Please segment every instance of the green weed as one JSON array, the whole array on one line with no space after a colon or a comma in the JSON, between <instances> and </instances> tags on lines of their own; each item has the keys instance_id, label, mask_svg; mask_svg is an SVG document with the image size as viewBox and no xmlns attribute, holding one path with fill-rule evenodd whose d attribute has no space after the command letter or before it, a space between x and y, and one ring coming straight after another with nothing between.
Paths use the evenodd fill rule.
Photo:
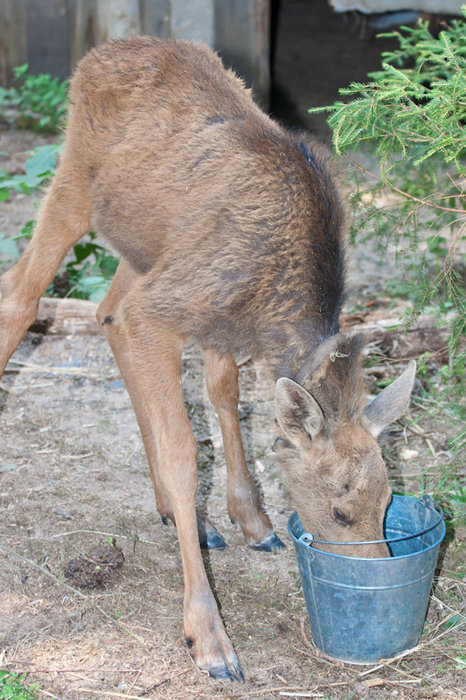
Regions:
<instances>
[{"instance_id":1,"label":"green weed","mask_svg":"<svg viewBox=\"0 0 466 700\"><path fill-rule=\"evenodd\" d=\"M9 88L0 87L0 113L3 119L20 128L26 128L44 132L51 132L58 131L63 125L68 104L67 87L67 81L60 82L58 78L52 78L49 74L34 75L28 74L28 63L14 69L14 85Z\"/></svg>"},{"instance_id":2,"label":"green weed","mask_svg":"<svg viewBox=\"0 0 466 700\"><path fill-rule=\"evenodd\" d=\"M39 187L45 184L54 174L58 155L62 147L58 143L35 147L25 164L25 170L24 174L9 176L4 170L0 170L0 202L8 200L12 192L22 193L34 197ZM17 258L18 252L16 241L22 238L31 238L34 226L34 221L28 221L22 229L20 233L14 236L8 237L0 233L0 255L6 256L11 262Z\"/></svg>"},{"instance_id":3,"label":"green weed","mask_svg":"<svg viewBox=\"0 0 466 700\"><path fill-rule=\"evenodd\" d=\"M12 192L21 192L27 195L31 195L51 178L55 172L57 158L62 146L58 144L50 144L36 147L26 161L24 174L8 176L6 172L2 170L0 172L0 201L6 201Z\"/></svg>"},{"instance_id":4,"label":"green weed","mask_svg":"<svg viewBox=\"0 0 466 700\"><path fill-rule=\"evenodd\" d=\"M74 258L66 263L64 272L57 276L47 292L51 296L70 296L98 302L102 301L110 286L113 277L120 260L102 246L95 242L95 234L90 233L88 240L75 245L73 249Z\"/></svg>"},{"instance_id":5,"label":"green weed","mask_svg":"<svg viewBox=\"0 0 466 700\"><path fill-rule=\"evenodd\" d=\"M28 686L23 685L24 675L9 672L4 670L0 670L0 700L36 700L37 698L38 684L32 684Z\"/></svg>"},{"instance_id":6,"label":"green weed","mask_svg":"<svg viewBox=\"0 0 466 700\"><path fill-rule=\"evenodd\" d=\"M57 131L63 126L68 103L67 82L61 82L48 75L33 76L28 73L28 65L15 67L15 84L10 88L0 88L0 113L16 126L22 128L30 128L40 131ZM74 246L71 259L66 262L64 269L58 274L47 293L53 296L70 296L100 302L106 294L119 261L112 253L95 241L95 236L92 232L88 239ZM0 170L0 201L5 201L14 193L22 193L35 198L38 190L50 180L55 173L58 155L62 147L60 143L36 147L25 163L25 173L9 176L4 170ZM8 237L0 232L0 254L5 258L5 262L14 262L18 256L17 240L32 237L35 221L28 221L17 235Z\"/></svg>"},{"instance_id":7,"label":"green weed","mask_svg":"<svg viewBox=\"0 0 466 700\"><path fill-rule=\"evenodd\" d=\"M75 245L72 253L74 257L65 264L65 269L59 273L47 292L51 296L69 296L101 302L107 291L120 260L104 247L95 242L95 234L91 233L88 239ZM35 148L25 163L25 173L9 177L5 172L0 172L0 201L6 201L13 192L21 192L35 198L37 190L47 182L54 174L58 155L61 149L61 144L51 144ZM17 240L32 237L35 221L28 221L18 235L7 237L0 233L0 255L6 256L6 261L14 262L18 255Z\"/></svg>"}]
</instances>

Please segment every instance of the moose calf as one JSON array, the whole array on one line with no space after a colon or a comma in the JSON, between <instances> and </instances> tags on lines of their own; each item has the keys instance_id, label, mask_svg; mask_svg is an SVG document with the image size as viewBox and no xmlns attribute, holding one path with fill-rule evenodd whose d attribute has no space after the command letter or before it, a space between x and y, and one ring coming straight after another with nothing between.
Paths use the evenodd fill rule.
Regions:
<instances>
[{"instance_id":1,"label":"moose calf","mask_svg":"<svg viewBox=\"0 0 466 700\"><path fill-rule=\"evenodd\" d=\"M412 362L401 376L367 405L360 359L364 342L360 335L346 336L339 333L339 317L344 291L344 214L337 190L321 153L299 137L293 136L259 110L241 81L207 47L186 42L139 37L110 43L91 50L77 68L71 84L71 105L63 158L39 212L35 234L24 256L3 277L0 310L0 373L36 316L39 299L52 281L67 251L92 228L107 239L123 257L110 289L97 314L132 399L148 457L159 513L176 523L184 572L184 632L198 666L218 678L243 678L240 664L222 623L201 557L198 529L210 546L222 545L221 537L196 511L197 464L196 444L184 405L181 386L181 352L188 339L195 339L203 350L208 394L219 416L225 448L228 512L242 529L247 545L269 551L282 546L263 510L244 457L238 415L238 372L234 357L246 354L266 360L276 381L276 417L280 438L276 441L290 493L305 528L321 538L345 542L381 539L384 513L391 497L387 474L376 439L382 428L406 412L416 368ZM389 554L382 543L345 548L346 553L375 558Z\"/></svg>"}]
</instances>

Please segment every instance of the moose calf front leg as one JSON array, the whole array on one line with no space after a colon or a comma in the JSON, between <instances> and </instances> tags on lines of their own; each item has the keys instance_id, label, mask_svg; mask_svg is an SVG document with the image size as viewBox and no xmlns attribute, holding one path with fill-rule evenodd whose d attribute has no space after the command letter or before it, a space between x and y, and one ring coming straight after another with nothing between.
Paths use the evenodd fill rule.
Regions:
<instances>
[{"instance_id":1,"label":"moose calf front leg","mask_svg":"<svg viewBox=\"0 0 466 700\"><path fill-rule=\"evenodd\" d=\"M184 634L191 646L194 659L198 666L215 678L242 679L241 667L223 625L205 571L198 538L196 510L197 470L197 447L184 404L181 386L181 354L183 341L169 332L151 326L151 320L143 315L130 298L128 320L130 347L138 389L151 423L156 442L158 471L160 481L171 502L176 523L183 567L185 588L184 597ZM137 303L138 295L129 293Z\"/></svg>"},{"instance_id":2,"label":"moose calf front leg","mask_svg":"<svg viewBox=\"0 0 466 700\"><path fill-rule=\"evenodd\" d=\"M244 453L238 411L239 394L238 381L238 368L233 358L229 356L222 356L210 350L205 350L204 356L206 383L210 399L218 414L223 438L227 468L227 495L228 511L232 520L240 524L247 544L256 549L271 551L283 548L283 544L273 531L271 524L261 505L258 491L247 465Z\"/></svg>"}]
</instances>

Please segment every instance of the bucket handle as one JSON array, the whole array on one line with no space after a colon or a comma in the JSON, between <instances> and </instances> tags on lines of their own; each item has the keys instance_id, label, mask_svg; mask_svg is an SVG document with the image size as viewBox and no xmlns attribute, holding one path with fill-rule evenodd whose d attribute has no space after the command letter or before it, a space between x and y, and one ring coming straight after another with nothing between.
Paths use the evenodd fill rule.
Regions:
<instances>
[{"instance_id":1,"label":"bucket handle","mask_svg":"<svg viewBox=\"0 0 466 700\"><path fill-rule=\"evenodd\" d=\"M330 545L350 545L389 544L407 540L422 536L427 533L436 528L443 519L443 511L436 501L428 495L424 495L421 500L425 507L436 512L438 517L432 525L418 532L393 538L368 541L354 541L336 542L317 539L312 533L304 532L297 540L309 548L315 543Z\"/></svg>"}]
</instances>

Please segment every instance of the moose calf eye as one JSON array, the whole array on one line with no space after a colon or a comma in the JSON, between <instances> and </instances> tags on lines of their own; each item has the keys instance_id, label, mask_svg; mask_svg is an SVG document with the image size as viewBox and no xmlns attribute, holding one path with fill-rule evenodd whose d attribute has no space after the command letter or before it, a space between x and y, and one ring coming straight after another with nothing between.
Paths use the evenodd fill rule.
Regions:
<instances>
[{"instance_id":1,"label":"moose calf eye","mask_svg":"<svg viewBox=\"0 0 466 700\"><path fill-rule=\"evenodd\" d=\"M291 443L287 440L283 438L279 437L277 437L274 442L271 449L275 453L280 451L280 450L292 447Z\"/></svg>"},{"instance_id":2,"label":"moose calf eye","mask_svg":"<svg viewBox=\"0 0 466 700\"><path fill-rule=\"evenodd\" d=\"M335 507L333 509L333 516L336 521L344 525L348 525L349 523L348 519L347 518L343 512L339 509Z\"/></svg>"}]
</instances>

